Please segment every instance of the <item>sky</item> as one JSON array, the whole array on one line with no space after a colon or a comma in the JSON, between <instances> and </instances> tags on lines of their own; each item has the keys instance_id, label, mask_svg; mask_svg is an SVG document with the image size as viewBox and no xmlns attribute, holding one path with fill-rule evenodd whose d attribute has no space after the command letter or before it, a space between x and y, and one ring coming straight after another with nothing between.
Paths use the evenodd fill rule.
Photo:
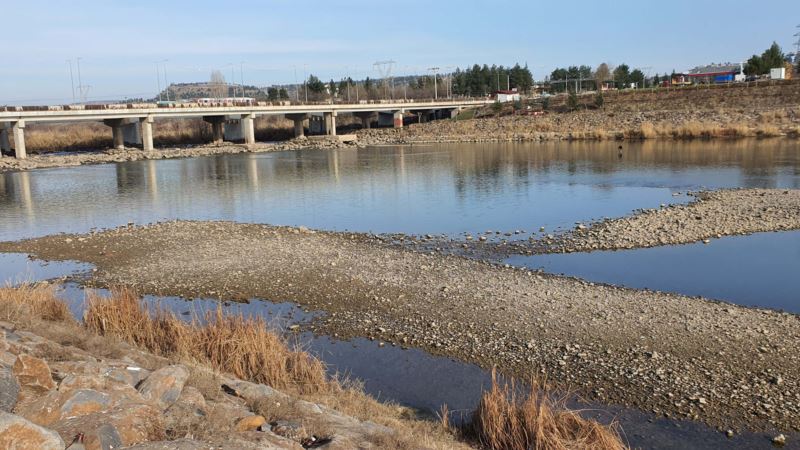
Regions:
<instances>
[{"instance_id":1,"label":"sky","mask_svg":"<svg viewBox=\"0 0 800 450\"><path fill-rule=\"evenodd\" d=\"M615 65L623 63L651 74L683 70L710 63L743 61L776 41L787 51L794 51L794 33L800 31L800 0L741 1L672 0L659 2L618 0L613 2L508 0L501 2L462 0L415 1L343 0L336 1L242 0L235 1L123 0L18 1L0 0L4 20L0 37L4 64L0 64L0 104L58 104L72 101L72 85L78 85L78 57L82 84L88 86L88 100L154 96L166 78L170 83L208 81L211 71L220 69L227 78L250 85L265 86L301 82L310 72L322 79L381 77L373 62L394 60L393 75L425 73L428 68L466 67L475 64L528 64L536 79L542 79L557 67L586 64L594 67L603 62ZM69 59L72 63L74 83L70 80Z\"/></svg>"}]
</instances>

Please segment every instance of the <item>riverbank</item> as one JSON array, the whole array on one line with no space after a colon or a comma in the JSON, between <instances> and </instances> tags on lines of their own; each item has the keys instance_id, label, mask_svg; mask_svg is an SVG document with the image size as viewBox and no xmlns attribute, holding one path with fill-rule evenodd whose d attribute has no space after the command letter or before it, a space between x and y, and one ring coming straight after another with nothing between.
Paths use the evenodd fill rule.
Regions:
<instances>
[{"instance_id":1,"label":"riverbank","mask_svg":"<svg viewBox=\"0 0 800 450\"><path fill-rule=\"evenodd\" d=\"M287 141L271 143L259 143L251 145L235 144L205 145L159 148L152 151L146 152L138 148L114 149L101 151L40 154L30 155L27 159L21 160L10 157L0 157L0 172L29 170L45 168L63 167L145 160L184 158L228 154L291 151L309 148L329 150L355 147L360 144L353 142L343 142L335 138L310 139L304 138L300 138Z\"/></svg>"},{"instance_id":2,"label":"riverbank","mask_svg":"<svg viewBox=\"0 0 800 450\"><path fill-rule=\"evenodd\" d=\"M800 322L795 315L670 294L614 287L494 265L454 256L420 253L396 247L383 238L364 234L321 232L306 229L217 222L168 222L144 226L126 227L84 235L59 235L0 245L2 251L26 252L47 260L71 259L93 263L97 268L89 283L104 286L127 284L146 293L243 300L254 297L281 301L288 300L327 313L309 326L311 330L341 338L364 336L394 345L419 347L435 354L454 357L524 377L537 374L598 402L632 406L669 417L699 420L723 430L788 431L800 429L800 386L795 375L800 369Z\"/></svg>"}]
</instances>

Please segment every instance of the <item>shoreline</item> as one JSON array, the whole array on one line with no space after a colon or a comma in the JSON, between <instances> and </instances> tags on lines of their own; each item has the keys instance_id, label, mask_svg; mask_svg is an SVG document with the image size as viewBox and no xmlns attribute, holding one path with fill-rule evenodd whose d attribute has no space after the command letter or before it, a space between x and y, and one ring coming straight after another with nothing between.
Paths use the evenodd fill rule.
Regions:
<instances>
[{"instance_id":1,"label":"shoreline","mask_svg":"<svg viewBox=\"0 0 800 450\"><path fill-rule=\"evenodd\" d=\"M564 388L576 388L591 401L635 407L667 417L698 420L722 430L789 431L800 428L800 400L791 400L800 389L792 374L800 370L796 350L800 345L800 320L793 314L745 307L679 295L615 287L453 256L425 254L397 247L376 236L224 222L169 222L137 227L125 227L84 235L59 235L0 245L0 251L25 252L46 260L70 259L93 263L98 268L89 284L99 286L130 285L144 293L245 301L253 297L290 301L328 313L311 324L312 331L340 338L365 337L400 346L417 347L429 352L500 369L516 376L544 375Z\"/></svg>"}]
</instances>

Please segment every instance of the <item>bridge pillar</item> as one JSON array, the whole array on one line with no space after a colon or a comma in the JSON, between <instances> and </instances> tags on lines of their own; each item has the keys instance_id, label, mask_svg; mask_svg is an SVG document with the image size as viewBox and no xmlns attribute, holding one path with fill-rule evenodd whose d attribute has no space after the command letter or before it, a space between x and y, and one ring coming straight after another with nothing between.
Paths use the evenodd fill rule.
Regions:
<instances>
[{"instance_id":1,"label":"bridge pillar","mask_svg":"<svg viewBox=\"0 0 800 450\"><path fill-rule=\"evenodd\" d=\"M224 129L223 134L225 142L226 141L232 142L237 141L245 141L245 136L243 124L243 120L241 116L227 116L224 125Z\"/></svg>"},{"instance_id":2,"label":"bridge pillar","mask_svg":"<svg viewBox=\"0 0 800 450\"><path fill-rule=\"evenodd\" d=\"M212 143L217 144L222 144L224 139L224 128L225 116L204 116L202 120L212 125Z\"/></svg>"},{"instance_id":3,"label":"bridge pillar","mask_svg":"<svg viewBox=\"0 0 800 450\"><path fill-rule=\"evenodd\" d=\"M153 116L148 116L141 119L140 118L141 126L142 142L143 146L143 150L147 151L151 151L154 149L153 140L153 133L152 126L154 121Z\"/></svg>"},{"instance_id":4,"label":"bridge pillar","mask_svg":"<svg viewBox=\"0 0 800 450\"><path fill-rule=\"evenodd\" d=\"M122 133L122 140L125 145L142 145L141 126L139 119L126 119L121 127Z\"/></svg>"},{"instance_id":5,"label":"bridge pillar","mask_svg":"<svg viewBox=\"0 0 800 450\"><path fill-rule=\"evenodd\" d=\"M15 155L17 159L26 159L27 157L24 134L25 122L26 121L22 120L17 121L12 124L12 129L15 146Z\"/></svg>"},{"instance_id":6,"label":"bridge pillar","mask_svg":"<svg viewBox=\"0 0 800 450\"><path fill-rule=\"evenodd\" d=\"M355 116L361 119L363 129L370 129L372 120L374 119L375 113L371 111L367 112L358 112L354 113Z\"/></svg>"},{"instance_id":7,"label":"bridge pillar","mask_svg":"<svg viewBox=\"0 0 800 450\"><path fill-rule=\"evenodd\" d=\"M0 158L4 157L3 156L3 152L10 152L11 149L9 136L8 125L7 123L3 123L0 127Z\"/></svg>"},{"instance_id":8,"label":"bridge pillar","mask_svg":"<svg viewBox=\"0 0 800 450\"><path fill-rule=\"evenodd\" d=\"M112 128L112 133L113 147L116 149L124 149L124 144L122 130L122 119L107 119L102 122L108 126Z\"/></svg>"},{"instance_id":9,"label":"bridge pillar","mask_svg":"<svg viewBox=\"0 0 800 450\"><path fill-rule=\"evenodd\" d=\"M393 127L396 128L402 128L403 124L404 110L400 110L393 113Z\"/></svg>"},{"instance_id":10,"label":"bridge pillar","mask_svg":"<svg viewBox=\"0 0 800 450\"><path fill-rule=\"evenodd\" d=\"M308 115L304 113L300 114L285 114L286 118L294 122L294 134L295 138L304 137L304 129L305 121L308 120Z\"/></svg>"},{"instance_id":11,"label":"bridge pillar","mask_svg":"<svg viewBox=\"0 0 800 450\"><path fill-rule=\"evenodd\" d=\"M336 136L336 120L337 114L336 110L331 112L327 112L323 113L324 121L325 135Z\"/></svg>"},{"instance_id":12,"label":"bridge pillar","mask_svg":"<svg viewBox=\"0 0 800 450\"><path fill-rule=\"evenodd\" d=\"M252 145L250 144L255 144L254 127L254 115L252 114L243 115L241 120L242 124L242 130L245 144Z\"/></svg>"}]
</instances>

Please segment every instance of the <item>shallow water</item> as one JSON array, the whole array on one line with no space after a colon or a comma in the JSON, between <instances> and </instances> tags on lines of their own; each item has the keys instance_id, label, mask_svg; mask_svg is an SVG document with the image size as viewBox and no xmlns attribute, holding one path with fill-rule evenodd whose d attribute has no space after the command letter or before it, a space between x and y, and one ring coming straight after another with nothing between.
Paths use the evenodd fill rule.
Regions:
<instances>
[{"instance_id":1,"label":"shallow water","mask_svg":"<svg viewBox=\"0 0 800 450\"><path fill-rule=\"evenodd\" d=\"M629 250L523 256L515 256L506 260L510 264L543 270L552 273L578 277L587 280L636 288L666 291L727 301L742 305L778 309L800 314L800 231L775 233L759 233L747 236L737 236L714 239L707 244L702 243Z\"/></svg>"}]
</instances>

